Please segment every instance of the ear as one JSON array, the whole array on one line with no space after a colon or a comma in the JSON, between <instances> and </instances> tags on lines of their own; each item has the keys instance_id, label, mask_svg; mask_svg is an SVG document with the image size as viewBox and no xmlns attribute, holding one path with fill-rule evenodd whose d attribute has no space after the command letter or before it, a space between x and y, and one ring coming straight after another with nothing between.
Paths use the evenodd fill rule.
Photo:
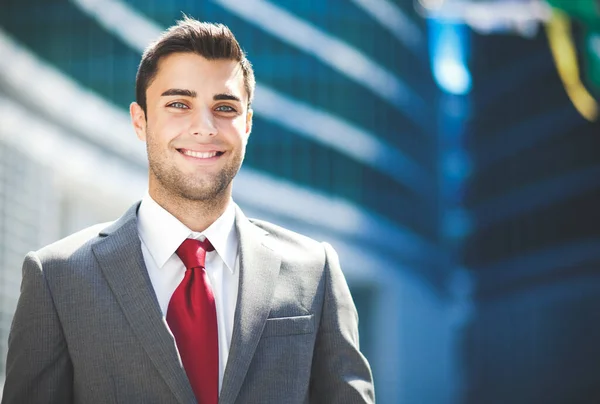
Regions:
<instances>
[{"instance_id":1,"label":"ear","mask_svg":"<svg viewBox=\"0 0 600 404\"><path fill-rule=\"evenodd\" d=\"M140 105L133 101L130 105L130 115L133 127L135 131L138 138L143 141L146 141L146 117L144 112Z\"/></svg>"},{"instance_id":2,"label":"ear","mask_svg":"<svg viewBox=\"0 0 600 404\"><path fill-rule=\"evenodd\" d=\"M247 112L246 119L246 128L245 132L247 136L249 136L251 132L252 126L253 110L249 108Z\"/></svg>"}]
</instances>

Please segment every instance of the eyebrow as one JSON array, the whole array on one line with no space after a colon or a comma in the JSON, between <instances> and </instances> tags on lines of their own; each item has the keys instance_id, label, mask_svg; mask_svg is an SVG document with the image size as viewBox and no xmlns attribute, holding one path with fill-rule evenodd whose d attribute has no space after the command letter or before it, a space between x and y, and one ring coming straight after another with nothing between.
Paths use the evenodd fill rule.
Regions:
<instances>
[{"instance_id":1,"label":"eyebrow","mask_svg":"<svg viewBox=\"0 0 600 404\"><path fill-rule=\"evenodd\" d=\"M182 96L194 98L197 97L197 92L192 90L172 88L165 91L160 96ZM214 101L228 100L233 101L241 102L240 98L232 94L228 93L220 93L214 95L213 98Z\"/></svg>"},{"instance_id":2,"label":"eyebrow","mask_svg":"<svg viewBox=\"0 0 600 404\"><path fill-rule=\"evenodd\" d=\"M215 101L226 100L241 102L241 99L238 97L232 94L226 93L221 93L213 96L213 100Z\"/></svg>"},{"instance_id":3,"label":"eyebrow","mask_svg":"<svg viewBox=\"0 0 600 404\"><path fill-rule=\"evenodd\" d=\"M172 88L165 91L160 95L163 96L183 96L195 98L198 94L196 92L191 90L183 89Z\"/></svg>"}]
</instances>

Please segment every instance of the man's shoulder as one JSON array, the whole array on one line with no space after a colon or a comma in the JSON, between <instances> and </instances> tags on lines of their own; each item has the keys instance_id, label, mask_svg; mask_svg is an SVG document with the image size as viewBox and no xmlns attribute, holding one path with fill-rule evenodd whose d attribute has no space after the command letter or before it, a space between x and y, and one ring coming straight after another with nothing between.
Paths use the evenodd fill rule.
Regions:
<instances>
[{"instance_id":1,"label":"man's shoulder","mask_svg":"<svg viewBox=\"0 0 600 404\"><path fill-rule=\"evenodd\" d=\"M253 218L249 218L250 222L271 235L281 240L290 242L291 243L305 245L311 247L317 247L322 243L307 236L273 223L264 220Z\"/></svg>"},{"instance_id":2,"label":"man's shoulder","mask_svg":"<svg viewBox=\"0 0 600 404\"><path fill-rule=\"evenodd\" d=\"M35 253L42 261L49 260L69 261L76 262L81 259L86 260L91 256L91 246L99 239L123 228L131 229L132 224L135 226L136 211L139 206L139 202L130 207L122 216L113 221L95 224L74 233L42 248Z\"/></svg>"},{"instance_id":3,"label":"man's shoulder","mask_svg":"<svg viewBox=\"0 0 600 404\"><path fill-rule=\"evenodd\" d=\"M100 232L114 222L106 222L93 225L78 231L43 247L36 251L37 256L43 261L50 259L67 259L74 256L75 253L84 250L89 250L89 246L100 237Z\"/></svg>"},{"instance_id":4,"label":"man's shoulder","mask_svg":"<svg viewBox=\"0 0 600 404\"><path fill-rule=\"evenodd\" d=\"M311 238L307 236L294 231L266 221L252 218L250 220L254 225L268 233L269 243L272 248L286 256L300 256L317 258L320 261L325 259L325 252L324 243Z\"/></svg>"}]
</instances>

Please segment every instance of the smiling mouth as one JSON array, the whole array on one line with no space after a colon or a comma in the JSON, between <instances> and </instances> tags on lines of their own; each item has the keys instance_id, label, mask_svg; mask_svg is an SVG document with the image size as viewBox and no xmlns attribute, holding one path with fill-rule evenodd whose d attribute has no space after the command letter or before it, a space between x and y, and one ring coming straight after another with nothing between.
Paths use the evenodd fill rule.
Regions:
<instances>
[{"instance_id":1,"label":"smiling mouth","mask_svg":"<svg viewBox=\"0 0 600 404\"><path fill-rule=\"evenodd\" d=\"M184 155L200 159L209 159L211 158L220 156L224 154L224 152L220 151L202 152L194 151L183 149L178 149L179 152Z\"/></svg>"}]
</instances>

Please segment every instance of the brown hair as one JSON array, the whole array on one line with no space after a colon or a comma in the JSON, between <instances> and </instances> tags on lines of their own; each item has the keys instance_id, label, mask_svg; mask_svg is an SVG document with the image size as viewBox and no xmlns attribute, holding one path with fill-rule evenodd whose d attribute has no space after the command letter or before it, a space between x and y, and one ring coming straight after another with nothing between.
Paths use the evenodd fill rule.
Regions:
<instances>
[{"instance_id":1,"label":"brown hair","mask_svg":"<svg viewBox=\"0 0 600 404\"><path fill-rule=\"evenodd\" d=\"M159 37L157 41L149 45L144 52L136 76L136 101L146 114L147 110L146 99L146 91L157 74L159 59L174 53L195 53L211 60L222 59L239 61L243 74L245 90L248 96L248 106L251 106L255 85L255 79L253 69L244 52L233 34L228 27L222 24L206 23L184 16L183 20L178 21L176 25L172 26Z\"/></svg>"}]
</instances>

